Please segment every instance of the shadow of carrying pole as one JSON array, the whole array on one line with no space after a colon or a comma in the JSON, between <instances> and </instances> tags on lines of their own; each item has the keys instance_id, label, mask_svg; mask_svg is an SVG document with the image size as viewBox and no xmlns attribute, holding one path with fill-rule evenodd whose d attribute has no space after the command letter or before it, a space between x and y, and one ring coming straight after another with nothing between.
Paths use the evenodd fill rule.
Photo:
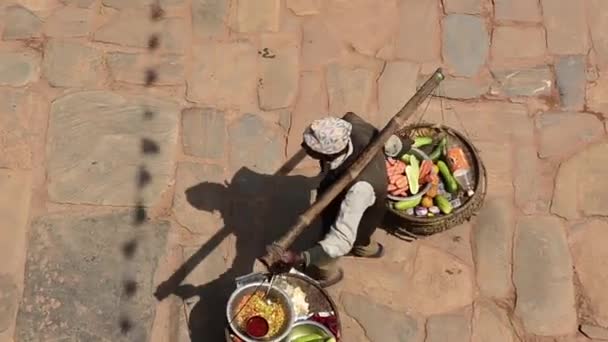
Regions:
<instances>
[{"instance_id":1,"label":"shadow of carrying pole","mask_svg":"<svg viewBox=\"0 0 608 342\"><path fill-rule=\"evenodd\" d=\"M216 248L220 245L223 240L231 234L232 229L226 226L223 226L178 268L169 278L158 286L154 296L160 301L166 298L173 293L191 272ZM283 166L272 175L276 176L282 176L287 175L306 157L306 153L303 149L299 149L299 151L283 164Z\"/></svg>"}]
</instances>

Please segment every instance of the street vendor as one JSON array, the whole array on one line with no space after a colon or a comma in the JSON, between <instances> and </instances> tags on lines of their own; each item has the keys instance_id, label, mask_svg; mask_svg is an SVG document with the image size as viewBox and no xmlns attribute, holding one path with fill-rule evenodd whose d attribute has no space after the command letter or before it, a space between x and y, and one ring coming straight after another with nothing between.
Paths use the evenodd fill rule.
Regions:
<instances>
[{"instance_id":1,"label":"street vendor","mask_svg":"<svg viewBox=\"0 0 608 342\"><path fill-rule=\"evenodd\" d=\"M384 253L384 247L379 243L372 240L372 235L385 216L388 181L385 156L379 153L352 183L339 195L330 204L321 214L324 237L313 247L299 254L289 251L283 255L282 262L300 269L326 287L336 284L343 279L343 270L336 264L339 258L348 254L356 257L371 258L381 258ZM358 158L379 131L372 125L350 111L341 118L329 117L313 121L303 134L302 147L310 157L319 161L323 170L327 170L326 176L321 182L317 192L318 197L343 175ZM413 141L391 136L384 147L386 155L397 158L410 150Z\"/></svg>"}]
</instances>

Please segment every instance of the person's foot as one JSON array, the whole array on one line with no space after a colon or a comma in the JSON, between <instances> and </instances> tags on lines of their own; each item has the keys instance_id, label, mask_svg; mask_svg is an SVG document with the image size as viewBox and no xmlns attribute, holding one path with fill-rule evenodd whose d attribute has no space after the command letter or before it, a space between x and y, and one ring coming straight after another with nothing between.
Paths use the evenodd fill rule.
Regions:
<instances>
[{"instance_id":1,"label":"person's foot","mask_svg":"<svg viewBox=\"0 0 608 342\"><path fill-rule=\"evenodd\" d=\"M384 254L384 249L383 245L377 242L372 242L367 246L354 246L350 254L355 257L370 258L381 258Z\"/></svg>"},{"instance_id":2,"label":"person's foot","mask_svg":"<svg viewBox=\"0 0 608 342\"><path fill-rule=\"evenodd\" d=\"M305 273L319 283L322 288L326 288L334 285L340 282L344 277L344 273L341 267L337 267L331 270L326 270L315 267L308 267Z\"/></svg>"}]
</instances>

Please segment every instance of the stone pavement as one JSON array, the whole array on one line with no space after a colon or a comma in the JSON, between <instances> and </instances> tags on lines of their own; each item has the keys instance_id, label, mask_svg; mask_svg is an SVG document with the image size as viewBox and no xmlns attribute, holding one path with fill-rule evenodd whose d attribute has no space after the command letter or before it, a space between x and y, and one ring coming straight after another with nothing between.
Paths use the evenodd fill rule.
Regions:
<instances>
[{"instance_id":1,"label":"stone pavement","mask_svg":"<svg viewBox=\"0 0 608 342\"><path fill-rule=\"evenodd\" d=\"M378 231L377 236L389 249L384 260L343 260L347 279L330 291L340 304L346 342L435 341L511 342L516 341L599 341L608 339L608 178L608 142L605 123L608 113L608 3L603 0L326 0L5 0L0 3L0 325L0 341L222 341L223 305L234 277L250 272L253 260L309 205L316 180L314 164L307 159L290 175L272 176L298 149L302 130L314 118L353 110L381 127L414 92L418 84L441 65L449 76L418 118L447 124L468 134L479 148L489 171L489 193L484 207L473 221L440 234L408 244ZM302 248L317 233L313 230L297 244ZM185 278L179 288L165 280ZM186 260L184 271L170 278Z\"/></svg>"}]
</instances>

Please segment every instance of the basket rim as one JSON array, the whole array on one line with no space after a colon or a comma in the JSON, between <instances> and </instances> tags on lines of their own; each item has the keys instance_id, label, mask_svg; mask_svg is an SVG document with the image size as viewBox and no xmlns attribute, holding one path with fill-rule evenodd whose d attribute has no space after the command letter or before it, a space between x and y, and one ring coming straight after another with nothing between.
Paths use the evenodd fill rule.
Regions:
<instances>
[{"instance_id":1,"label":"basket rim","mask_svg":"<svg viewBox=\"0 0 608 342\"><path fill-rule=\"evenodd\" d=\"M481 195L485 197L485 193L487 188L487 174L485 166L480 157L479 152L475 146L470 140L457 130L443 124L423 123L418 123L406 126L396 132L397 134L423 128L439 129L450 135L454 136L461 140L471 154L477 173L475 185L475 193L473 196L477 196ZM406 221L428 225L439 223L456 216L467 210L469 206L473 205L473 197L471 197L461 206L448 215L437 216L433 217L419 217L408 215L393 208L389 205L387 199L387 206L389 210L400 218Z\"/></svg>"}]
</instances>

